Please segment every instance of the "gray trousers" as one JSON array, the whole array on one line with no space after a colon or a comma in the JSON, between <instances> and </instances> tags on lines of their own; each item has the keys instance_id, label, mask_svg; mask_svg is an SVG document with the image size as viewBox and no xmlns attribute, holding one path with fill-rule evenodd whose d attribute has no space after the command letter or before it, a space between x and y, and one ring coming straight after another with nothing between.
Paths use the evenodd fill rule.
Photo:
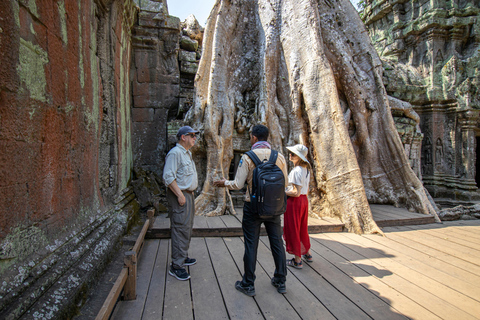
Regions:
<instances>
[{"instance_id":1,"label":"gray trousers","mask_svg":"<svg viewBox=\"0 0 480 320\"><path fill-rule=\"evenodd\" d=\"M167 189L167 200L169 208L169 214L171 226L171 250L172 266L177 269L184 267L184 260L188 257L188 253L192 232L195 212L194 199L193 193L185 191L182 191L186 199L186 203L181 207L178 203L177 196L169 189Z\"/></svg>"}]
</instances>

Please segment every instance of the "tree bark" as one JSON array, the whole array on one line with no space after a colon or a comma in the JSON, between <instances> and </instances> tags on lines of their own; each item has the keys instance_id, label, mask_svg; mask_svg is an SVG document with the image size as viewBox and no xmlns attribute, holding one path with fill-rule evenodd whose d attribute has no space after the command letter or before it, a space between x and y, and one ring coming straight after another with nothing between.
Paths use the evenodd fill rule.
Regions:
<instances>
[{"instance_id":1,"label":"tree bark","mask_svg":"<svg viewBox=\"0 0 480 320\"><path fill-rule=\"evenodd\" d=\"M394 125L381 77L381 64L358 14L348 0L330 1L315 0L217 0L205 28L204 49L196 80L196 103L187 116L187 120L203 131L203 141L207 157L207 176L202 193L196 200L197 214L220 215L226 211L235 212L228 190L213 187L212 181L227 175L233 155L232 138L235 132L242 133L256 123L266 124L271 129L270 140L273 148L284 152L286 146L302 142L309 148L313 171L310 198L310 212L321 216L332 215L340 217L350 232L382 233L373 220L368 201L408 207L427 214L435 214L421 183L411 169Z\"/></svg>"}]
</instances>

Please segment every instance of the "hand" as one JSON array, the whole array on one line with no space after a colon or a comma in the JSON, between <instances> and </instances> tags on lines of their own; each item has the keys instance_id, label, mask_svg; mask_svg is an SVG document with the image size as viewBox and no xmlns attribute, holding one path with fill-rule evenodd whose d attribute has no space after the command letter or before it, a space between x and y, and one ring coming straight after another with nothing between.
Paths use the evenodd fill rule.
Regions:
<instances>
[{"instance_id":1,"label":"hand","mask_svg":"<svg viewBox=\"0 0 480 320\"><path fill-rule=\"evenodd\" d=\"M184 206L186 202L186 199L184 195L183 194L182 192L181 196L178 196L177 199L180 206Z\"/></svg>"},{"instance_id":2,"label":"hand","mask_svg":"<svg viewBox=\"0 0 480 320\"><path fill-rule=\"evenodd\" d=\"M218 180L213 182L214 186L219 187L225 187L225 183L226 179L224 178L220 179L222 180Z\"/></svg>"}]
</instances>

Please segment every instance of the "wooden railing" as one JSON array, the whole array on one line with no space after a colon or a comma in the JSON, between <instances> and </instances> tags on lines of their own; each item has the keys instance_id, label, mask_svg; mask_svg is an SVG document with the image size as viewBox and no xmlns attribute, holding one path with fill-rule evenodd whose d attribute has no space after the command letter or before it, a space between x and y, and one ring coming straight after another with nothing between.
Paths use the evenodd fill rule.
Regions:
<instances>
[{"instance_id":1,"label":"wooden railing","mask_svg":"<svg viewBox=\"0 0 480 320\"><path fill-rule=\"evenodd\" d=\"M140 233L132 250L125 252L124 259L124 266L102 307L97 315L96 320L108 320L123 290L123 300L135 300L136 298L137 260L142 250L146 233L153 226L154 220L155 209L150 209L147 213L147 219Z\"/></svg>"}]
</instances>

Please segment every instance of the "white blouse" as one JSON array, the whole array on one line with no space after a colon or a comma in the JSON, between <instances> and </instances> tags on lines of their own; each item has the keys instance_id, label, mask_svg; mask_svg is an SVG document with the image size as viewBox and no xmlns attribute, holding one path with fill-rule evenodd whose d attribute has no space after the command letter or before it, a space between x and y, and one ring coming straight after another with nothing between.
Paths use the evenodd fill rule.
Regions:
<instances>
[{"instance_id":1,"label":"white blouse","mask_svg":"<svg viewBox=\"0 0 480 320\"><path fill-rule=\"evenodd\" d=\"M309 176L307 168L301 166L297 166L292 169L288 176L288 180L289 184L294 184L298 186L301 186L301 190L300 195L306 195L308 194L309 186Z\"/></svg>"}]
</instances>

